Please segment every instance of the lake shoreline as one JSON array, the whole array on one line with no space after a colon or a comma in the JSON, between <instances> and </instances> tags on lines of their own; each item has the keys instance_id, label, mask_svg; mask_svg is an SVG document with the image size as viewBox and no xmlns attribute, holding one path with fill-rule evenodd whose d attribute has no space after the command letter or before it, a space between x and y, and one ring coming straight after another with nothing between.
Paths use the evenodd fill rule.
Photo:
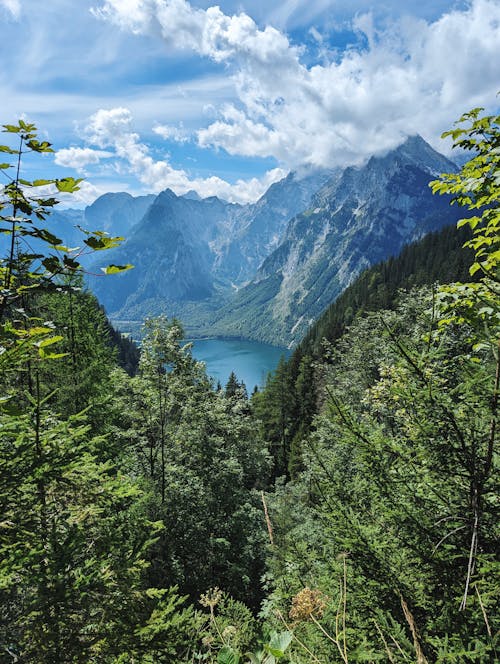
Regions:
<instances>
[{"instance_id":1,"label":"lake shoreline","mask_svg":"<svg viewBox=\"0 0 500 664\"><path fill-rule=\"evenodd\" d=\"M184 340L192 345L192 354L194 358L205 363L208 375L223 386L227 383L230 373L234 372L238 380L244 382L248 391L252 391L255 386L262 388L265 384L268 374L275 370L281 358L290 356L291 352L285 348L253 340L233 338L214 337L205 338L191 338Z\"/></svg>"}]
</instances>

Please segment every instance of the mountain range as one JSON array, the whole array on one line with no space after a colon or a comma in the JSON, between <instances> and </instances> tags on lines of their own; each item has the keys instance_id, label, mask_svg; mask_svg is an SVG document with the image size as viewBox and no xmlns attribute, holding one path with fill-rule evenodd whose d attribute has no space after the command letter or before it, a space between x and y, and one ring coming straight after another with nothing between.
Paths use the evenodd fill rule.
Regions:
<instances>
[{"instance_id":1,"label":"mountain range","mask_svg":"<svg viewBox=\"0 0 500 664\"><path fill-rule=\"evenodd\" d=\"M427 184L439 174L457 170L454 164L431 148L420 136L412 136L396 149L384 155L373 157L361 166L291 175L276 183L254 204L239 205L213 197L202 199L192 191L180 197L168 189L156 196L132 197L127 194L105 194L80 214L88 227L128 236L122 246L106 253L89 271L97 275L101 266L108 263L132 263L136 268L120 275L89 278L89 283L110 316L121 328L135 332L145 317L162 313L180 318L190 336L216 335L249 338L287 346L295 345L322 311L352 282L363 269L400 251L407 244L432 231L455 222L460 214L445 197L433 196Z\"/></svg>"}]
</instances>

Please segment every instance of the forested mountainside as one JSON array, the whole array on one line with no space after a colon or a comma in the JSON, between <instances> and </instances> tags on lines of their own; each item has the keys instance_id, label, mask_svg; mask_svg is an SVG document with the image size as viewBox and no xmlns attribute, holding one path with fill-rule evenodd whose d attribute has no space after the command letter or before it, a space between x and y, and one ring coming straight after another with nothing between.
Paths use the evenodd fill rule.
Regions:
<instances>
[{"instance_id":1,"label":"forested mountainside","mask_svg":"<svg viewBox=\"0 0 500 664\"><path fill-rule=\"evenodd\" d=\"M53 201L35 196L17 180L3 194L0 222L13 241L0 266L2 280L0 378L0 661L33 664L76 663L347 664L351 662L486 663L498 661L498 484L497 427L500 368L500 255L499 118L484 117L479 108L464 117L452 140L472 153L461 172L441 176L432 186L436 193L454 194L465 213L463 238L447 229L406 249L400 257L365 271L318 324L317 332L331 339L321 348L314 333L269 380L266 389L249 397L235 378L219 390L192 356L179 321L153 317L145 325L138 372L134 377L119 367L110 344L108 322L93 296L80 288L78 264L44 228ZM24 142L41 154L51 146L37 142L35 126L22 122L4 127L18 146L3 151L20 158ZM38 237L47 249L42 256L21 251L15 237ZM85 236L86 246L102 249L118 240L97 234ZM52 184L66 192L79 184L69 178ZM421 283L458 279L437 287ZM292 364L300 364L293 384Z\"/></svg>"},{"instance_id":2,"label":"forested mountainside","mask_svg":"<svg viewBox=\"0 0 500 664\"><path fill-rule=\"evenodd\" d=\"M272 440L275 448L287 451L279 456L277 475L295 473L301 452L297 448L322 406L320 395L323 389L320 366L328 364L332 346L348 332L350 326L366 315L372 315L378 311L392 310L399 306L402 295L418 287L470 280L469 269L473 256L472 249L462 247L470 236L467 229L451 226L425 236L420 240L405 247L399 256L391 258L365 270L325 311L313 325L287 361L283 359L274 373L269 376L262 401L279 403L280 417L270 416L268 409L261 415L266 424L268 439ZM256 404L261 399L261 395L256 395ZM286 399L281 399L281 394L286 394Z\"/></svg>"},{"instance_id":3,"label":"forested mountainside","mask_svg":"<svg viewBox=\"0 0 500 664\"><path fill-rule=\"evenodd\" d=\"M393 308L397 300L400 289L409 290L413 287L458 281L466 281L470 279L469 270L473 255L472 249L462 246L471 237L466 229L458 229L454 226L448 226L440 231L430 233L420 240L404 247L400 254L365 270L322 314L315 322L301 341L297 348L297 354L309 354L316 358L322 355L322 339L332 341L340 337L354 318L368 311Z\"/></svg>"}]
</instances>

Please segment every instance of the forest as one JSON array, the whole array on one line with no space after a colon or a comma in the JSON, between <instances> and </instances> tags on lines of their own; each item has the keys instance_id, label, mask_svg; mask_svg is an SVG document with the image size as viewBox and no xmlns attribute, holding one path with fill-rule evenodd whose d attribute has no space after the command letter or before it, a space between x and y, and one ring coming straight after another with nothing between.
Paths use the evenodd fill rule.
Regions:
<instances>
[{"instance_id":1,"label":"forest","mask_svg":"<svg viewBox=\"0 0 500 664\"><path fill-rule=\"evenodd\" d=\"M234 374L225 386L216 385L185 344L181 321L162 317L145 320L140 350L111 326L97 300L85 287L81 252L106 250L122 240L82 228L82 248L75 251L50 231L50 213L59 198L78 189L78 179L26 180L21 177L26 153L42 156L53 149L26 121L4 126L0 226L7 241L0 271L0 662L45 664L102 663L314 664L374 662L433 664L498 662L498 401L500 373L500 117L486 115L478 108L466 113L446 135L470 157L459 172L444 174L430 184L435 195L450 194L464 212L458 229L447 228L407 247L401 255L365 271L317 321L287 362L283 359L263 389L250 394ZM132 266L108 265L103 280Z\"/></svg>"}]
</instances>

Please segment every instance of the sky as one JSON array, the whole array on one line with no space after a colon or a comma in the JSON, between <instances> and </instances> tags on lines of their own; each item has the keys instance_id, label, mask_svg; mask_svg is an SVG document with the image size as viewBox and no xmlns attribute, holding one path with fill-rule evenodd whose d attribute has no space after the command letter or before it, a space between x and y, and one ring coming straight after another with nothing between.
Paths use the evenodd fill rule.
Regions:
<instances>
[{"instance_id":1,"label":"sky","mask_svg":"<svg viewBox=\"0 0 500 664\"><path fill-rule=\"evenodd\" d=\"M272 183L290 172L355 164L396 147L409 135L419 133L440 152L449 153L451 145L439 138L466 111L478 105L498 113L500 82L500 0L249 0L212 2L201 0L0 0L0 124L11 123L20 117L36 124L42 137L53 143L54 154L26 162L25 177L82 177L86 179L71 205L81 207L107 191L126 191L136 195L172 188L179 195L193 189L202 197L214 195L235 202L256 201Z\"/></svg>"}]
</instances>

